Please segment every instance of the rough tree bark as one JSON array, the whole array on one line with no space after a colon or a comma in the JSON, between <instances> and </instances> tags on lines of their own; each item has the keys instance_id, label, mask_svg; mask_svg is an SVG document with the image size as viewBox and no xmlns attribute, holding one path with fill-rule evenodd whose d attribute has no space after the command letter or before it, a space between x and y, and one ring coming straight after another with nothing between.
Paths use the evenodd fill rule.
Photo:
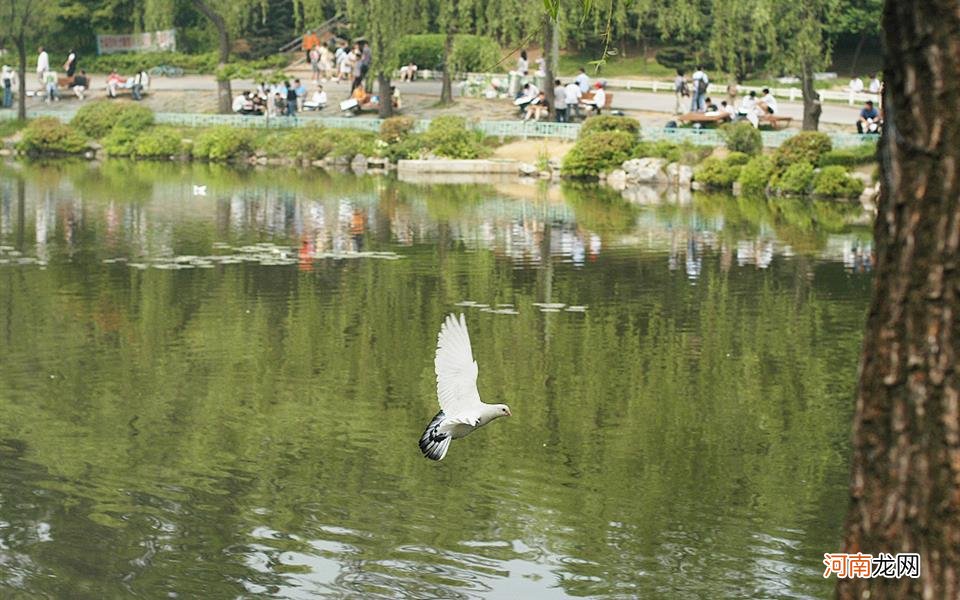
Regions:
<instances>
[{"instance_id":1,"label":"rough tree bark","mask_svg":"<svg viewBox=\"0 0 960 600\"><path fill-rule=\"evenodd\" d=\"M377 76L378 92L380 100L379 105L378 116L383 119L391 117L393 114L391 83L390 75L383 71L379 71Z\"/></svg>"},{"instance_id":2,"label":"rough tree bark","mask_svg":"<svg viewBox=\"0 0 960 600\"><path fill-rule=\"evenodd\" d=\"M812 65L805 63L802 68L801 79L803 106L804 104L802 129L805 131L814 131L818 130L820 117L822 112L820 97L815 88L815 79Z\"/></svg>"},{"instance_id":3,"label":"rough tree bark","mask_svg":"<svg viewBox=\"0 0 960 600\"><path fill-rule=\"evenodd\" d=\"M450 104L453 102L452 89L452 76L450 70L450 63L454 38L454 32L452 28L448 28L446 34L444 45L443 69L441 95L440 104Z\"/></svg>"},{"instance_id":4,"label":"rough tree bark","mask_svg":"<svg viewBox=\"0 0 960 600\"><path fill-rule=\"evenodd\" d=\"M554 109L554 68L551 53L551 49L553 45L553 37L555 33L553 19L547 14L544 15L544 42L542 47L543 53L545 78L543 90L550 113L553 117Z\"/></svg>"},{"instance_id":5,"label":"rough tree bark","mask_svg":"<svg viewBox=\"0 0 960 600\"><path fill-rule=\"evenodd\" d=\"M203 0L193 0L194 7L214 24L218 34L218 70L221 74L229 62L230 46L229 32L224 18L214 10ZM232 96L231 83L229 77L218 74L218 109L221 114L228 114L232 112Z\"/></svg>"},{"instance_id":6,"label":"rough tree bark","mask_svg":"<svg viewBox=\"0 0 960 600\"><path fill-rule=\"evenodd\" d=\"M26 66L27 62L25 37L22 31L15 38L15 44L17 48L18 56L18 105L17 109L18 119L22 121L26 119Z\"/></svg>"},{"instance_id":7,"label":"rough tree bark","mask_svg":"<svg viewBox=\"0 0 960 600\"><path fill-rule=\"evenodd\" d=\"M842 600L921 598L935 600L960 597L960 371L958 360L960 293L960 37L960 6L956 0L887 0L883 14L885 127L880 150L882 187L875 230L876 262L874 289L862 354L853 435L852 500L846 524L844 552L920 553L921 578L839 580L837 594Z\"/></svg>"}]
</instances>

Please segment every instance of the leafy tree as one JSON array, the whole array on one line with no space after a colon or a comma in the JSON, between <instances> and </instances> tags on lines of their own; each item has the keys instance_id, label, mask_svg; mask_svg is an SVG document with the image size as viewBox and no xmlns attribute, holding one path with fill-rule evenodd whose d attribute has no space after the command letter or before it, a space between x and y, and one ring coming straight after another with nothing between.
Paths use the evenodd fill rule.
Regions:
<instances>
[{"instance_id":1,"label":"leafy tree","mask_svg":"<svg viewBox=\"0 0 960 600\"><path fill-rule=\"evenodd\" d=\"M766 64L776 43L776 30L773 7L768 0L739 0L724 4L723 9L714 11L712 24L710 28L709 51L717 67L734 75L738 82L746 79L749 75L758 71Z\"/></svg>"},{"instance_id":2,"label":"leafy tree","mask_svg":"<svg viewBox=\"0 0 960 600\"><path fill-rule=\"evenodd\" d=\"M0 5L0 35L4 41L11 40L17 50L18 58L18 64L17 68L19 81L18 98L18 118L22 120L26 119L26 71L28 43L38 38L40 33L46 29L52 17L54 5L46 2L38 2L34 0L4 0Z\"/></svg>"}]
</instances>

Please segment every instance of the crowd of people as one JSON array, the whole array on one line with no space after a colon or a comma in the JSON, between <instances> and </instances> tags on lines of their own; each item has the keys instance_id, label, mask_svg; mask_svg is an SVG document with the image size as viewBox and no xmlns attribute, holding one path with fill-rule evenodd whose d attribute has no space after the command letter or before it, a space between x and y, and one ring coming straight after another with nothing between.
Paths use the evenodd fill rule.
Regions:
<instances>
[{"instance_id":1,"label":"crowd of people","mask_svg":"<svg viewBox=\"0 0 960 600\"><path fill-rule=\"evenodd\" d=\"M515 96L514 101L523 120L533 120L537 121L548 119L552 113L554 121L565 123L584 118L587 114L601 114L606 107L607 99L605 84L600 81L592 83L584 68L580 67L576 77L565 84L559 79L553 80L553 107L549 106L546 92L539 89L533 81L525 82ZM517 73L527 73L524 69L528 63L525 50L518 59Z\"/></svg>"},{"instance_id":2,"label":"crowd of people","mask_svg":"<svg viewBox=\"0 0 960 600\"><path fill-rule=\"evenodd\" d=\"M306 86L298 79L271 84L261 81L254 90L244 92L233 98L232 105L233 111L239 114L295 117L298 112L320 110L327 105L328 99L322 85L317 84L313 93L308 98Z\"/></svg>"}]
</instances>

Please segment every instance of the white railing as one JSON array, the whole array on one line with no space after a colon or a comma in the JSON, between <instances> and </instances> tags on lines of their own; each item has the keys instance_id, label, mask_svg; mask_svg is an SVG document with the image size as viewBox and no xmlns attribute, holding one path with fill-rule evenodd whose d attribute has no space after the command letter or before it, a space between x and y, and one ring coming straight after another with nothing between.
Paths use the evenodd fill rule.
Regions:
<instances>
[{"instance_id":1,"label":"white railing","mask_svg":"<svg viewBox=\"0 0 960 600\"><path fill-rule=\"evenodd\" d=\"M383 120L375 118L317 117L295 118L233 115L190 113L162 113L155 113L155 121L160 124L188 127L230 126L248 128L302 128L357 129L372 132L379 132ZM546 121L467 121L473 128L488 136L503 138L544 138L574 140L578 137L581 125ZM644 128L641 137L646 140L666 140L704 145L719 145L724 142L716 129L670 128ZM839 133L828 133L835 148L849 147L877 140L877 136L873 134ZM777 147L785 140L795 135L796 131L763 131L762 135L765 147ZM32 110L27 112L29 118L54 117L66 122L72 118L76 111L56 111ZM414 131L421 132L429 128L430 120L422 119L415 122ZM0 120L16 119L16 111L0 111Z\"/></svg>"}]
</instances>

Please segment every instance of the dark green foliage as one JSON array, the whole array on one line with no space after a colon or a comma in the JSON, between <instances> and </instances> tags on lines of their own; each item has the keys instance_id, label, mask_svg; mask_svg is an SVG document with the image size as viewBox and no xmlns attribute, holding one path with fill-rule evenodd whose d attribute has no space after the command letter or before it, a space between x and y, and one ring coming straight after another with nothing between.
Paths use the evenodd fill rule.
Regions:
<instances>
[{"instance_id":1,"label":"dark green foliage","mask_svg":"<svg viewBox=\"0 0 960 600\"><path fill-rule=\"evenodd\" d=\"M281 131L272 139L276 142L273 145L275 155L304 160L319 160L324 158L334 150L335 144L332 130L320 128L304 128L304 129ZM258 149L264 150L264 145L260 144Z\"/></svg>"},{"instance_id":2,"label":"dark green foliage","mask_svg":"<svg viewBox=\"0 0 960 600\"><path fill-rule=\"evenodd\" d=\"M581 137L564 158L562 169L563 175L573 177L592 177L619 167L623 162L629 158L636 142L635 135L624 131L601 131L585 137Z\"/></svg>"},{"instance_id":3,"label":"dark green foliage","mask_svg":"<svg viewBox=\"0 0 960 600\"><path fill-rule=\"evenodd\" d=\"M395 143L400 141L411 133L415 124L415 120L409 116L395 116L384 120L381 124L379 135L381 140L390 143Z\"/></svg>"},{"instance_id":4,"label":"dark green foliage","mask_svg":"<svg viewBox=\"0 0 960 600\"><path fill-rule=\"evenodd\" d=\"M635 137L639 135L640 129L640 125L639 121L633 118L623 116L601 115L588 118L582 124L579 134L580 139L598 132L611 131L621 131L629 133Z\"/></svg>"},{"instance_id":5,"label":"dark green foliage","mask_svg":"<svg viewBox=\"0 0 960 600\"><path fill-rule=\"evenodd\" d=\"M819 164L821 157L832 150L832 146L829 136L823 133L807 131L801 133L786 140L776 151L773 158L776 170L780 172L792 165L801 162L805 162L811 165Z\"/></svg>"},{"instance_id":6,"label":"dark green foliage","mask_svg":"<svg viewBox=\"0 0 960 600\"><path fill-rule=\"evenodd\" d=\"M115 100L101 100L84 104L77 112L71 121L72 125L85 134L92 138L101 138L108 134L115 126L125 127L135 131L141 130L151 125L154 120L153 112L148 108L131 101Z\"/></svg>"},{"instance_id":7,"label":"dark green foliage","mask_svg":"<svg viewBox=\"0 0 960 600\"><path fill-rule=\"evenodd\" d=\"M87 146L84 136L71 126L63 123L58 119L51 117L43 117L31 121L23 131L22 139L19 144L19 149L29 154L77 154L83 152Z\"/></svg>"},{"instance_id":8,"label":"dark green foliage","mask_svg":"<svg viewBox=\"0 0 960 600\"><path fill-rule=\"evenodd\" d=\"M199 54L187 54L171 52L149 52L147 53L123 53L84 57L81 67L92 73L108 73L114 69L124 76L131 75L142 69L147 71L156 66L165 65L181 68L186 73L214 74L217 70L218 64L216 51ZM258 71L285 68L289 62L289 57L277 54L260 59L247 61L231 58L231 66Z\"/></svg>"},{"instance_id":9,"label":"dark green foliage","mask_svg":"<svg viewBox=\"0 0 960 600\"><path fill-rule=\"evenodd\" d=\"M763 142L761 133L748 122L740 121L742 122L727 124L720 128L719 133L729 150L744 153L751 156L759 154L763 148Z\"/></svg>"},{"instance_id":10,"label":"dark green foliage","mask_svg":"<svg viewBox=\"0 0 960 600\"><path fill-rule=\"evenodd\" d=\"M0 138L4 138L12 135L18 132L27 125L27 121L16 119L9 119L0 121Z\"/></svg>"},{"instance_id":11,"label":"dark green foliage","mask_svg":"<svg viewBox=\"0 0 960 600\"><path fill-rule=\"evenodd\" d=\"M165 127L156 127L140 133L136 138L133 144L133 154L139 158L157 158L166 159L180 154L182 149L182 138L177 130Z\"/></svg>"},{"instance_id":12,"label":"dark green foliage","mask_svg":"<svg viewBox=\"0 0 960 600\"><path fill-rule=\"evenodd\" d=\"M725 158L725 162L732 166L742 166L746 164L751 160L751 156L745 153L741 152L733 151Z\"/></svg>"},{"instance_id":13,"label":"dark green foliage","mask_svg":"<svg viewBox=\"0 0 960 600\"><path fill-rule=\"evenodd\" d=\"M823 155L820 160L820 166L840 165L841 166L849 167L873 163L877 161L877 147L875 143L868 143L853 147L831 150Z\"/></svg>"},{"instance_id":14,"label":"dark green foliage","mask_svg":"<svg viewBox=\"0 0 960 600\"><path fill-rule=\"evenodd\" d=\"M442 116L432 120L426 132L421 136L425 149L437 156L455 159L468 159L479 158L487 153L487 148L483 144L483 134L469 127L464 118L455 116Z\"/></svg>"},{"instance_id":15,"label":"dark green foliage","mask_svg":"<svg viewBox=\"0 0 960 600\"><path fill-rule=\"evenodd\" d=\"M201 131L194 141L192 151L193 157L213 161L221 161L239 158L253 150L254 132L244 129L226 126L220 126Z\"/></svg>"},{"instance_id":16,"label":"dark green foliage","mask_svg":"<svg viewBox=\"0 0 960 600\"><path fill-rule=\"evenodd\" d=\"M863 182L859 179L849 176L843 166L833 165L822 168L813 178L813 193L819 196L843 198L856 198L863 192L864 186Z\"/></svg>"},{"instance_id":17,"label":"dark green foliage","mask_svg":"<svg viewBox=\"0 0 960 600\"><path fill-rule=\"evenodd\" d=\"M422 139L422 134L410 134L397 142L388 144L379 150L380 155L394 162L404 159L413 159L420 158L425 152L425 145Z\"/></svg>"},{"instance_id":18,"label":"dark green foliage","mask_svg":"<svg viewBox=\"0 0 960 600\"><path fill-rule=\"evenodd\" d=\"M775 175L770 182L770 189L781 194L794 195L802 195L808 193L814 177L814 168L811 163L804 161L800 161L792 164L782 172Z\"/></svg>"},{"instance_id":19,"label":"dark green foliage","mask_svg":"<svg viewBox=\"0 0 960 600\"><path fill-rule=\"evenodd\" d=\"M491 38L475 35L459 34L454 36L454 41L451 53L451 70L455 72L465 72L488 71L499 60L501 51L498 43ZM398 44L395 69L412 62L421 69L440 70L443 66L445 34L418 34L403 36Z\"/></svg>"},{"instance_id":20,"label":"dark green foliage","mask_svg":"<svg viewBox=\"0 0 960 600\"><path fill-rule=\"evenodd\" d=\"M741 168L739 176L737 180L740 184L742 193L747 194L759 194L764 192L773 173L774 167L772 160L768 157L763 155L759 155L754 157Z\"/></svg>"}]
</instances>

